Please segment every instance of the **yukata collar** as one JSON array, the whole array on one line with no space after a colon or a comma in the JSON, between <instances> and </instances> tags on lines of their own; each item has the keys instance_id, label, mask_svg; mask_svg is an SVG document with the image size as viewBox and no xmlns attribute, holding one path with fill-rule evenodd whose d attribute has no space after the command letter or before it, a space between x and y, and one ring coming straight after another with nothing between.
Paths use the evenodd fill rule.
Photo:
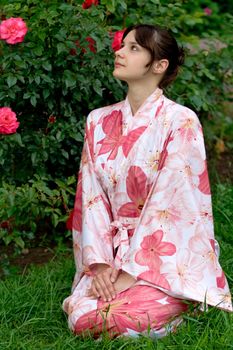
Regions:
<instances>
[{"instance_id":1,"label":"yukata collar","mask_svg":"<svg viewBox=\"0 0 233 350\"><path fill-rule=\"evenodd\" d=\"M126 113L126 115L132 115L130 116L134 118L138 115L144 112L148 109L148 106L154 106L159 100L159 99L163 94L163 90L159 88L156 88L152 93L152 94L147 97L147 98L143 103L133 117L132 113L131 108L128 98L128 94L126 97L123 107L124 113Z\"/></svg>"}]
</instances>

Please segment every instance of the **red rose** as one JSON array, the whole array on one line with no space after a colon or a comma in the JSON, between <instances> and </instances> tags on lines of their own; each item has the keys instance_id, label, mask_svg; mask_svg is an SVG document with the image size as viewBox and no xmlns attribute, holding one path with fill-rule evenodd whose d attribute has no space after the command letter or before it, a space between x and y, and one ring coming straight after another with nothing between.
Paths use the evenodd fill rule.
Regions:
<instances>
[{"instance_id":1,"label":"red rose","mask_svg":"<svg viewBox=\"0 0 233 350\"><path fill-rule=\"evenodd\" d=\"M8 107L1 107L0 110L0 134L10 134L15 133L20 123L17 121L16 114Z\"/></svg>"},{"instance_id":2,"label":"red rose","mask_svg":"<svg viewBox=\"0 0 233 350\"><path fill-rule=\"evenodd\" d=\"M48 118L48 122L51 123L51 124L56 122L56 117L52 115Z\"/></svg>"},{"instance_id":3,"label":"red rose","mask_svg":"<svg viewBox=\"0 0 233 350\"><path fill-rule=\"evenodd\" d=\"M87 37L86 40L87 41L89 42L88 48L89 48L91 52L96 53L95 43L96 43L94 39L90 37Z\"/></svg>"},{"instance_id":4,"label":"red rose","mask_svg":"<svg viewBox=\"0 0 233 350\"><path fill-rule=\"evenodd\" d=\"M121 31L117 31L114 35L114 37L112 43L112 49L115 51L119 50L121 47L121 46L123 35L125 31L126 30L119 30Z\"/></svg>"},{"instance_id":5,"label":"red rose","mask_svg":"<svg viewBox=\"0 0 233 350\"><path fill-rule=\"evenodd\" d=\"M0 223L0 227L4 229L9 229L10 228L10 224L9 221L3 221Z\"/></svg>"},{"instance_id":6,"label":"red rose","mask_svg":"<svg viewBox=\"0 0 233 350\"><path fill-rule=\"evenodd\" d=\"M83 10L84 9L87 9L91 7L92 5L97 6L99 2L97 1L99 0L85 0L82 5Z\"/></svg>"},{"instance_id":7,"label":"red rose","mask_svg":"<svg viewBox=\"0 0 233 350\"><path fill-rule=\"evenodd\" d=\"M23 41L28 29L27 28L26 24L23 20L22 18L14 18L12 17L10 18L2 21L0 25L0 39L5 40L9 44L14 44L19 43Z\"/></svg>"},{"instance_id":8,"label":"red rose","mask_svg":"<svg viewBox=\"0 0 233 350\"><path fill-rule=\"evenodd\" d=\"M85 40L89 42L88 47L91 52L96 53L95 43L96 45L96 43L94 39L90 37L85 38ZM71 49L70 51L70 55L75 56L76 56L77 53L75 49ZM80 44L79 40L76 40L75 43L76 46L80 48ZM87 52L85 48L81 48L81 51L82 53L86 53Z\"/></svg>"}]
</instances>

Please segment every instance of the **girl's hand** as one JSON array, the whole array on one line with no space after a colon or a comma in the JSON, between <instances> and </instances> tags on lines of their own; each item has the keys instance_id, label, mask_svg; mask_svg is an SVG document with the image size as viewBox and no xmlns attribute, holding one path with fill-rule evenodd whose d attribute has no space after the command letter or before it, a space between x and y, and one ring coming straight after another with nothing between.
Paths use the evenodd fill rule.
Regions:
<instances>
[{"instance_id":1,"label":"girl's hand","mask_svg":"<svg viewBox=\"0 0 233 350\"><path fill-rule=\"evenodd\" d=\"M115 287L114 289L114 284L117 279L119 272L120 271L113 268L112 268L107 265L101 264L97 264L94 269L95 275L92 282L91 287L88 294L89 296L93 296L97 298L101 298L105 301L110 301L115 298L116 294Z\"/></svg>"},{"instance_id":2,"label":"girl's hand","mask_svg":"<svg viewBox=\"0 0 233 350\"><path fill-rule=\"evenodd\" d=\"M118 277L115 283L114 284L115 290L118 294L119 293L131 287L135 284L136 280L136 279L126 272L124 271L122 271Z\"/></svg>"}]
</instances>

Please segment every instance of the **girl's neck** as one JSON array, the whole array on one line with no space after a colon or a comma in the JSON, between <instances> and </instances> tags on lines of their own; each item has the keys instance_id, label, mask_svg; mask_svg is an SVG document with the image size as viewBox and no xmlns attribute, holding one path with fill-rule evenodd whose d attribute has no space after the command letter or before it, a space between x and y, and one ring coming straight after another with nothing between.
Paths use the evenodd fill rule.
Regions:
<instances>
[{"instance_id":1,"label":"girl's neck","mask_svg":"<svg viewBox=\"0 0 233 350\"><path fill-rule=\"evenodd\" d=\"M128 84L128 94L127 94L129 102L131 107L132 115L136 115L135 114L145 101L153 92L157 87L157 85L153 84L150 86L137 86Z\"/></svg>"}]
</instances>

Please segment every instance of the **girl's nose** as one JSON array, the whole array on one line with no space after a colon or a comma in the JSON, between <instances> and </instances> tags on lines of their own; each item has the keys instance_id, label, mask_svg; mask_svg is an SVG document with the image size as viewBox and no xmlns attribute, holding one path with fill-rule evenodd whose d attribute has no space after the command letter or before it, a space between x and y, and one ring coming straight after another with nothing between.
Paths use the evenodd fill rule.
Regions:
<instances>
[{"instance_id":1,"label":"girl's nose","mask_svg":"<svg viewBox=\"0 0 233 350\"><path fill-rule=\"evenodd\" d=\"M124 56L124 47L122 47L116 51L115 52L115 56Z\"/></svg>"}]
</instances>

